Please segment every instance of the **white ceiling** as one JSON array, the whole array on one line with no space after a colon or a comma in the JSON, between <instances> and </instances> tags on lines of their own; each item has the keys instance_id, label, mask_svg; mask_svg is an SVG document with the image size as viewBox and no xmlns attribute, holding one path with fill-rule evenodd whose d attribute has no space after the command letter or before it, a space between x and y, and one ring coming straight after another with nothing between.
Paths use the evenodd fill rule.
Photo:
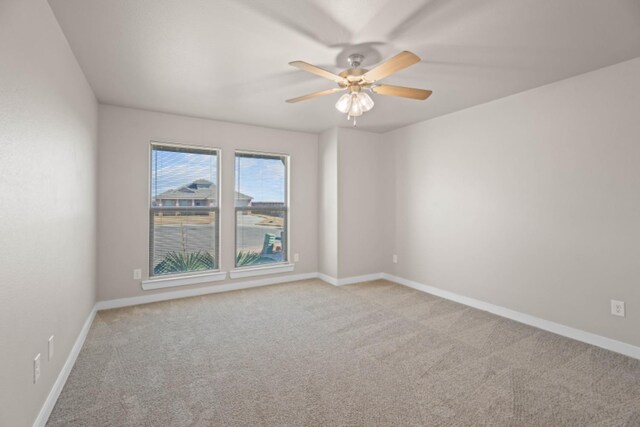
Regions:
<instances>
[{"instance_id":1,"label":"white ceiling","mask_svg":"<svg viewBox=\"0 0 640 427\"><path fill-rule=\"evenodd\" d=\"M347 119L332 107L340 94L293 104L284 103L285 99L332 87L334 83L288 66L291 60L302 60L336 71L346 68L346 55L356 51L366 54L365 67L406 49L422 57L422 62L386 79L385 83L431 89L435 93L426 102L375 95L376 107L357 122L360 129L380 132L428 119L622 61L640 56L640 0L229 0L49 0L55 14L99 100L104 103L279 128L316 132L338 125L349 126Z\"/></svg>"}]
</instances>

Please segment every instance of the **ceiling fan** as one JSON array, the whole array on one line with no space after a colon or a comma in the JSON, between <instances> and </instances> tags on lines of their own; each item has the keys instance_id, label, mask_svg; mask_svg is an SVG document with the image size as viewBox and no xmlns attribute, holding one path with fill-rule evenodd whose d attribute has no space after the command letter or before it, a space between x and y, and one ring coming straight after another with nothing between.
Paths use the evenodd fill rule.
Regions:
<instances>
[{"instance_id":1,"label":"ceiling fan","mask_svg":"<svg viewBox=\"0 0 640 427\"><path fill-rule=\"evenodd\" d=\"M347 114L348 119L354 118L354 127L356 123L356 118L373 108L374 103L367 92L383 95L395 96L420 100L425 100L431 95L433 91L376 83L390 75L421 61L418 56L405 50L370 70L359 68L364 58L362 54L353 54L348 57L350 68L337 74L331 72L303 61L295 61L288 63L290 65L336 82L339 87L316 92L287 100L289 104L343 91L349 91L340 97L335 106L338 111Z\"/></svg>"}]
</instances>

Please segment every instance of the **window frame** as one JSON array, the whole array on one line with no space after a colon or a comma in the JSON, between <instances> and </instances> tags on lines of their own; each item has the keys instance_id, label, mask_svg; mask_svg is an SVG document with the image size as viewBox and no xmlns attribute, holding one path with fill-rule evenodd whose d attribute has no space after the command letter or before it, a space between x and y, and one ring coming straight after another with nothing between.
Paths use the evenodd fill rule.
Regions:
<instances>
[{"instance_id":1,"label":"window frame","mask_svg":"<svg viewBox=\"0 0 640 427\"><path fill-rule=\"evenodd\" d=\"M267 269L272 268L276 268L290 265L290 224L291 220L290 197L290 176L291 158L290 154L249 150L235 150L234 155L234 181L233 185L234 213L234 271ZM246 154L258 156L273 157L281 157L285 159L285 204L284 208L278 208L262 207L258 208L246 207L237 207L235 197L236 189L235 187L237 180L236 159L238 154ZM282 242L283 250L285 257L284 261L271 263L237 266L238 240L238 211L273 211L284 210L284 242Z\"/></svg>"},{"instance_id":2,"label":"window frame","mask_svg":"<svg viewBox=\"0 0 640 427\"><path fill-rule=\"evenodd\" d=\"M177 279L193 276L201 276L213 273L217 273L221 271L222 259L221 241L222 219L221 210L222 200L222 185L221 181L222 175L221 169L222 165L222 148L203 145L187 144L157 140L151 140L149 144L148 185L147 191L148 227L147 226L148 234L147 257L149 270L148 275L149 281ZM153 231L154 217L154 213L159 211L180 212L215 212L216 220L215 228L216 238L214 242L215 247L216 269L192 271L168 274L153 275L154 264L153 259L154 235ZM188 150L191 149L196 150L207 151L216 153L216 181L217 206L213 207L207 206L196 206L180 207L176 201L176 206L166 207L153 207L152 187L153 173L153 153L154 147L171 147Z\"/></svg>"}]
</instances>

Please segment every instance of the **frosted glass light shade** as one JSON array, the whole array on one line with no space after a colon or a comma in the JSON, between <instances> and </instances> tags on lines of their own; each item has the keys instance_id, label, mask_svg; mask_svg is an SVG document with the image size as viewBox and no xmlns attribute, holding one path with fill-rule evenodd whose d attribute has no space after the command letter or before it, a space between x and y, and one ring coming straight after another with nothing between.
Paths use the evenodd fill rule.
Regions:
<instances>
[{"instance_id":1,"label":"frosted glass light shade","mask_svg":"<svg viewBox=\"0 0 640 427\"><path fill-rule=\"evenodd\" d=\"M350 117L358 117L362 115L363 111L358 98L359 98L359 94L354 92L351 96L352 99L351 106L348 113Z\"/></svg>"},{"instance_id":2,"label":"frosted glass light shade","mask_svg":"<svg viewBox=\"0 0 640 427\"><path fill-rule=\"evenodd\" d=\"M374 102L368 94L363 92L359 92L358 95L357 99L359 104L362 111L363 112L367 112L372 109L375 104Z\"/></svg>"},{"instance_id":3,"label":"frosted glass light shade","mask_svg":"<svg viewBox=\"0 0 640 427\"><path fill-rule=\"evenodd\" d=\"M336 109L342 113L347 113L350 111L352 104L352 98L351 94L343 94L336 103L335 105Z\"/></svg>"}]
</instances>

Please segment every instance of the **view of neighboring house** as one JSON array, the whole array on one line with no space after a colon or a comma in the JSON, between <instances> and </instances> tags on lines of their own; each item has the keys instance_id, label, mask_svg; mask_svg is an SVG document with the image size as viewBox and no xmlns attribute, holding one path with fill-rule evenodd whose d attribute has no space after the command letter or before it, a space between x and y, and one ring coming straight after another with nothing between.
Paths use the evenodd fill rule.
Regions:
<instances>
[{"instance_id":1,"label":"view of neighboring house","mask_svg":"<svg viewBox=\"0 0 640 427\"><path fill-rule=\"evenodd\" d=\"M172 207L178 206L183 207L216 206L218 192L216 185L210 181L205 179L199 179L189 184L175 189L171 189L157 195L153 202L153 206ZM236 206L243 207L250 206L252 197L236 191L235 194Z\"/></svg>"}]
</instances>

